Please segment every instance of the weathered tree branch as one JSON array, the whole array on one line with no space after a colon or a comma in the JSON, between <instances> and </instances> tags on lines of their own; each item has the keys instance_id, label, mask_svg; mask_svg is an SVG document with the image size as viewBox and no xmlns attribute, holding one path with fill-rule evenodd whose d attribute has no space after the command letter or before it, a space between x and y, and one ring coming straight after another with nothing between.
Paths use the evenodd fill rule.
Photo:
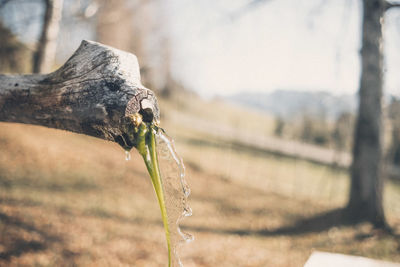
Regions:
<instances>
[{"instance_id":1,"label":"weathered tree branch","mask_svg":"<svg viewBox=\"0 0 400 267\"><path fill-rule=\"evenodd\" d=\"M386 1L385 4L385 10L389 10L391 8L400 8L400 3L398 2L394 3Z\"/></svg>"},{"instance_id":2,"label":"weathered tree branch","mask_svg":"<svg viewBox=\"0 0 400 267\"><path fill-rule=\"evenodd\" d=\"M42 75L0 75L0 121L33 124L75 132L117 142L125 148L131 148L132 144L126 131L126 119L128 115L136 113L142 114L143 120L149 122L159 120L159 113L157 101L152 91L142 86L140 80L139 66L136 57L132 54L125 52L91 41L83 41L78 49L62 67L53 73Z\"/></svg>"}]
</instances>

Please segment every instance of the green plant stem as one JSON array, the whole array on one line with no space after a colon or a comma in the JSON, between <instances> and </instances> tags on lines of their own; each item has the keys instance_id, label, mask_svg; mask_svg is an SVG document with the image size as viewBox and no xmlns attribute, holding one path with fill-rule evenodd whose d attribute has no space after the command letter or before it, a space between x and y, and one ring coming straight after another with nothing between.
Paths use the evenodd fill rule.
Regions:
<instances>
[{"instance_id":1,"label":"green plant stem","mask_svg":"<svg viewBox=\"0 0 400 267\"><path fill-rule=\"evenodd\" d=\"M159 204L166 236L168 251L168 266L171 267L172 265L172 256L170 234L169 227L167 219L167 213L161 178L159 169L155 138L152 127L142 123L139 127L139 131L137 149L142 156L144 160L145 164L150 175L151 179Z\"/></svg>"}]
</instances>

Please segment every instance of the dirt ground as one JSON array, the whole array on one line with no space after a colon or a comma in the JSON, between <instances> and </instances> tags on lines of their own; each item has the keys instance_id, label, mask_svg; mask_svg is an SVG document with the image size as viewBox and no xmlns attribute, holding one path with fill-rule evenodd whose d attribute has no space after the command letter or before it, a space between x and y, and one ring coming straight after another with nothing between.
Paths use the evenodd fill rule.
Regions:
<instances>
[{"instance_id":1,"label":"dirt ground","mask_svg":"<svg viewBox=\"0 0 400 267\"><path fill-rule=\"evenodd\" d=\"M167 266L167 254L164 234L157 201L140 156L132 151L132 159L126 162L123 150L115 144L80 135L40 127L0 123L0 266ZM270 155L237 149L232 146L215 143L201 136L178 136L176 141L178 150L183 155L187 169L187 180L192 190L189 200L194 215L184 220L182 229L195 235L195 242L183 245L180 250L181 258L185 266L302 266L314 250L336 252L400 262L400 185L391 183L387 185L385 206L389 221L397 236L374 230L368 223L360 223L354 226L341 219L339 208L345 204L348 188L346 173L298 160L279 158Z\"/></svg>"}]
</instances>

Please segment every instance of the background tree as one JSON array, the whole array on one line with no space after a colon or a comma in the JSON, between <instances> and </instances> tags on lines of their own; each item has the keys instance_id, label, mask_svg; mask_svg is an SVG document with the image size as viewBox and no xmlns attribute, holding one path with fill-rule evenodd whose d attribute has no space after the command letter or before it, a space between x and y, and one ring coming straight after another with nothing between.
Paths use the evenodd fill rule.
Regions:
<instances>
[{"instance_id":1,"label":"background tree","mask_svg":"<svg viewBox=\"0 0 400 267\"><path fill-rule=\"evenodd\" d=\"M372 223L376 228L387 228L387 223L385 217L383 206L383 187L382 162L382 150L383 146L382 137L382 97L383 81L382 26L385 11L389 8L399 6L398 4L392 4L382 0L363 0L362 33L361 64L361 74L359 94L359 104L358 113L355 130L353 154L353 161L351 169L351 181L350 196L347 208L350 216L358 221L361 220L366 220Z\"/></svg>"},{"instance_id":2,"label":"background tree","mask_svg":"<svg viewBox=\"0 0 400 267\"><path fill-rule=\"evenodd\" d=\"M283 137L285 125L285 123L284 119L280 116L276 116L275 118L275 122L274 135L278 137Z\"/></svg>"},{"instance_id":3,"label":"background tree","mask_svg":"<svg viewBox=\"0 0 400 267\"><path fill-rule=\"evenodd\" d=\"M1 57L0 72L2 73L27 72L30 67L27 61L28 56L29 52L28 48L21 42L17 38L9 29L5 27L0 20L0 59Z\"/></svg>"},{"instance_id":4,"label":"background tree","mask_svg":"<svg viewBox=\"0 0 400 267\"><path fill-rule=\"evenodd\" d=\"M63 0L44 0L45 8L45 14L43 19L43 23L41 35L37 47L36 51L33 58L33 73L43 73L50 72L54 64L55 56L56 55L57 39L59 30L59 26L62 12Z\"/></svg>"},{"instance_id":5,"label":"background tree","mask_svg":"<svg viewBox=\"0 0 400 267\"><path fill-rule=\"evenodd\" d=\"M351 140L353 136L354 120L354 116L352 113L348 112L342 112L338 117L335 122L335 125L332 134L333 143L334 147L337 152L349 151L351 146Z\"/></svg>"},{"instance_id":6,"label":"background tree","mask_svg":"<svg viewBox=\"0 0 400 267\"><path fill-rule=\"evenodd\" d=\"M100 42L123 50L132 52L138 57L140 61L142 81L145 86L159 90L166 89L171 82L170 69L170 51L167 28L166 30L167 20L164 11L163 1L158 1L134 0L130 1L124 0L110 0L112 1L99 0L99 9L97 13L96 32L96 40Z\"/></svg>"},{"instance_id":7,"label":"background tree","mask_svg":"<svg viewBox=\"0 0 400 267\"><path fill-rule=\"evenodd\" d=\"M392 97L391 101L388 107L388 117L390 121L391 129L391 135L390 146L387 157L390 173L391 176L395 176L396 178L400 177L400 99Z\"/></svg>"},{"instance_id":8,"label":"background tree","mask_svg":"<svg viewBox=\"0 0 400 267\"><path fill-rule=\"evenodd\" d=\"M351 184L349 200L346 208L347 214L352 219L356 221L368 221L378 228L387 228L387 224L383 208L383 188L382 161L383 140L382 139L382 122L383 66L383 52L382 54L383 40L382 27L385 11L391 8L400 7L400 2L388 2L385 0L362 0L363 12L362 18L361 57L361 75L359 93L359 103L353 146L353 162L351 168ZM245 7L234 13L232 17L236 18L246 12L262 3L268 3L268 0L251 0Z\"/></svg>"},{"instance_id":9,"label":"background tree","mask_svg":"<svg viewBox=\"0 0 400 267\"><path fill-rule=\"evenodd\" d=\"M4 58L9 58L8 63L11 63L11 58L16 62L9 66L8 70L2 70L8 72L25 73L29 72L40 73L49 72L53 70L55 62L57 43L63 6L63 0L45 0L28 2L26 1L18 1L4 0L0 2L1 17L2 23L1 29L3 27L1 39L4 43L2 49L8 48L12 54L8 55L4 55ZM25 25L35 25L39 24L39 28L38 37L33 40L28 40L31 38L19 39L13 35L18 33L18 29L23 29L32 33L32 29ZM20 45L18 50L14 48L17 42L23 45L23 50ZM29 63L26 62L29 57ZM8 30L9 34L5 34ZM9 45L14 44L14 46Z\"/></svg>"}]
</instances>

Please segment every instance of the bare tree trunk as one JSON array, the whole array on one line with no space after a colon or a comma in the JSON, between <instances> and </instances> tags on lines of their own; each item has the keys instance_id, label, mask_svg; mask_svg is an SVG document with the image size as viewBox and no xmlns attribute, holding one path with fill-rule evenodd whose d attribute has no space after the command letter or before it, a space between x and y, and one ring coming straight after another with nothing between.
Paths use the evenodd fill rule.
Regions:
<instances>
[{"instance_id":1,"label":"bare tree trunk","mask_svg":"<svg viewBox=\"0 0 400 267\"><path fill-rule=\"evenodd\" d=\"M76 132L116 142L127 149L133 148L132 139L127 118L130 114L141 113L145 122L159 121L159 113L157 101L152 91L142 86L140 80L139 66L136 57L132 54L128 53L93 42L83 41L79 48L65 64L55 72L44 75L0 75L0 121L33 124Z\"/></svg>"},{"instance_id":2,"label":"bare tree trunk","mask_svg":"<svg viewBox=\"0 0 400 267\"><path fill-rule=\"evenodd\" d=\"M348 210L353 218L357 220L366 220L371 222L377 227L386 227L386 222L383 207L383 185L382 166L381 162L382 156L382 91L383 79L382 68L383 58L381 49L382 45L382 22L385 10L385 2L382 0L363 0L363 5L364 9L363 16L362 41L361 60L362 64L359 97L359 108L356 126L353 153L353 162L351 172L351 182L350 197L348 205Z\"/></svg>"},{"instance_id":3,"label":"bare tree trunk","mask_svg":"<svg viewBox=\"0 0 400 267\"><path fill-rule=\"evenodd\" d=\"M30 54L28 49L23 43L19 41L16 37L9 29L5 27L0 20L0 57L1 61L0 66L0 72L15 73L21 73L29 71L31 67L29 59L28 59Z\"/></svg>"},{"instance_id":4,"label":"bare tree trunk","mask_svg":"<svg viewBox=\"0 0 400 267\"><path fill-rule=\"evenodd\" d=\"M38 45L37 50L34 56L33 63L33 73L46 73L52 70L56 54L57 38L59 30L59 25L61 18L62 14L62 10L63 0L44 0L45 4L45 15L43 21L42 31L40 39Z\"/></svg>"}]
</instances>

